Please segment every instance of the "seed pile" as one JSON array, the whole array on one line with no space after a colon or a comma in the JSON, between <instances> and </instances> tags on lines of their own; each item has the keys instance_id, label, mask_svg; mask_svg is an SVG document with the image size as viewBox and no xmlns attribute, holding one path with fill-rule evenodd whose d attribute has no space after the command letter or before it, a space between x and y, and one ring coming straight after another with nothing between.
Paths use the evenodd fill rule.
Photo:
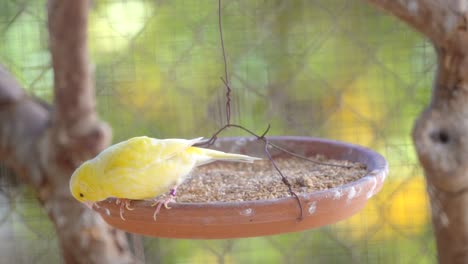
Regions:
<instances>
[{"instance_id":1,"label":"seed pile","mask_svg":"<svg viewBox=\"0 0 468 264\"><path fill-rule=\"evenodd\" d=\"M203 202L226 201L246 201L272 199L290 196L287 186L282 182L281 177L274 168L269 160L263 160L250 163L217 162L199 167L193 171L191 177L178 187L176 202ZM357 180L366 174L366 165L359 163L355 163L348 161L328 159L322 156L310 157L320 162L348 167L321 165L293 157L285 157L275 158L275 162L282 172L288 179L296 193L310 192L332 188Z\"/></svg>"}]
</instances>

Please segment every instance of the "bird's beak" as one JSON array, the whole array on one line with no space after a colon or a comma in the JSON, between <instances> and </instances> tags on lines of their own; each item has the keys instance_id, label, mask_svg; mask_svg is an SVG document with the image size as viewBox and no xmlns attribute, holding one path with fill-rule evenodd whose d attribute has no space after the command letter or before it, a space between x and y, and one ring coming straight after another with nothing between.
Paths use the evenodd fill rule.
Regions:
<instances>
[{"instance_id":1,"label":"bird's beak","mask_svg":"<svg viewBox=\"0 0 468 264\"><path fill-rule=\"evenodd\" d=\"M94 203L90 201L84 201L83 203L90 209L94 208L93 207L93 205Z\"/></svg>"}]
</instances>

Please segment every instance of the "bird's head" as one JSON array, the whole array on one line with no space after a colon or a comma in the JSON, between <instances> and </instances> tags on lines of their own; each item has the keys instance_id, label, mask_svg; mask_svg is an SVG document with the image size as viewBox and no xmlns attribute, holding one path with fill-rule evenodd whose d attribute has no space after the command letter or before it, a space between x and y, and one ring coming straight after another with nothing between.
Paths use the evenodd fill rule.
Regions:
<instances>
[{"instance_id":1,"label":"bird's head","mask_svg":"<svg viewBox=\"0 0 468 264\"><path fill-rule=\"evenodd\" d=\"M99 182L99 178L96 172L96 168L95 164L91 161L85 161L82 165L78 167L72 175L70 181L70 190L74 198L79 201L83 203L87 204L103 200L107 198L103 193Z\"/></svg>"}]
</instances>

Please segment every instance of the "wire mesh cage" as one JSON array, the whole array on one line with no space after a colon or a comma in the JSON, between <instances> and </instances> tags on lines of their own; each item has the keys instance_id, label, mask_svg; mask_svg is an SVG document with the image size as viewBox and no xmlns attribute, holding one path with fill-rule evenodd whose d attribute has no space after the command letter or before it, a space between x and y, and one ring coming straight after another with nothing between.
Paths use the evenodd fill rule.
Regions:
<instances>
[{"instance_id":1,"label":"wire mesh cage","mask_svg":"<svg viewBox=\"0 0 468 264\"><path fill-rule=\"evenodd\" d=\"M208 241L182 240L129 236L137 255L150 263L435 263L436 256L423 177L409 135L414 119L428 100L435 63L435 57L431 45L400 22L360 1L260 1L235 0L222 2L224 41L232 90L232 120L256 131L262 131L271 123L270 135L298 135L330 138L367 146L382 153L390 163L390 175L381 193L374 197L363 211L347 220L322 228L298 233L254 238ZM224 73L222 53L219 40L217 3L213 1L189 1L108 0L94 2L90 12L89 37L96 85L98 114L112 125L115 143L138 134L161 138L172 137L188 138L200 136L209 137L225 120L225 90L220 78ZM50 102L53 96L53 72L48 47L45 0L26 1L14 0L0 3L0 60L31 94ZM36 200L33 191L22 185L8 169L0 167L0 235L3 241L0 253L7 263L57 263L62 261L55 231L44 210ZM236 135L239 131L229 131L224 135Z\"/></svg>"}]
</instances>

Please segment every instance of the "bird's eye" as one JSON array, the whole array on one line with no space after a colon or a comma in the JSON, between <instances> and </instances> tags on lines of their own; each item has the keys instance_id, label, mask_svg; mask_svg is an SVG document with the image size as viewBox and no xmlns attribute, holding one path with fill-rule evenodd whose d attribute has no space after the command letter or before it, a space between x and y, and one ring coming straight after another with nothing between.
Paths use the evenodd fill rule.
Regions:
<instances>
[{"instance_id":1,"label":"bird's eye","mask_svg":"<svg viewBox=\"0 0 468 264\"><path fill-rule=\"evenodd\" d=\"M81 193L79 193L79 196L83 198L85 196Z\"/></svg>"}]
</instances>

